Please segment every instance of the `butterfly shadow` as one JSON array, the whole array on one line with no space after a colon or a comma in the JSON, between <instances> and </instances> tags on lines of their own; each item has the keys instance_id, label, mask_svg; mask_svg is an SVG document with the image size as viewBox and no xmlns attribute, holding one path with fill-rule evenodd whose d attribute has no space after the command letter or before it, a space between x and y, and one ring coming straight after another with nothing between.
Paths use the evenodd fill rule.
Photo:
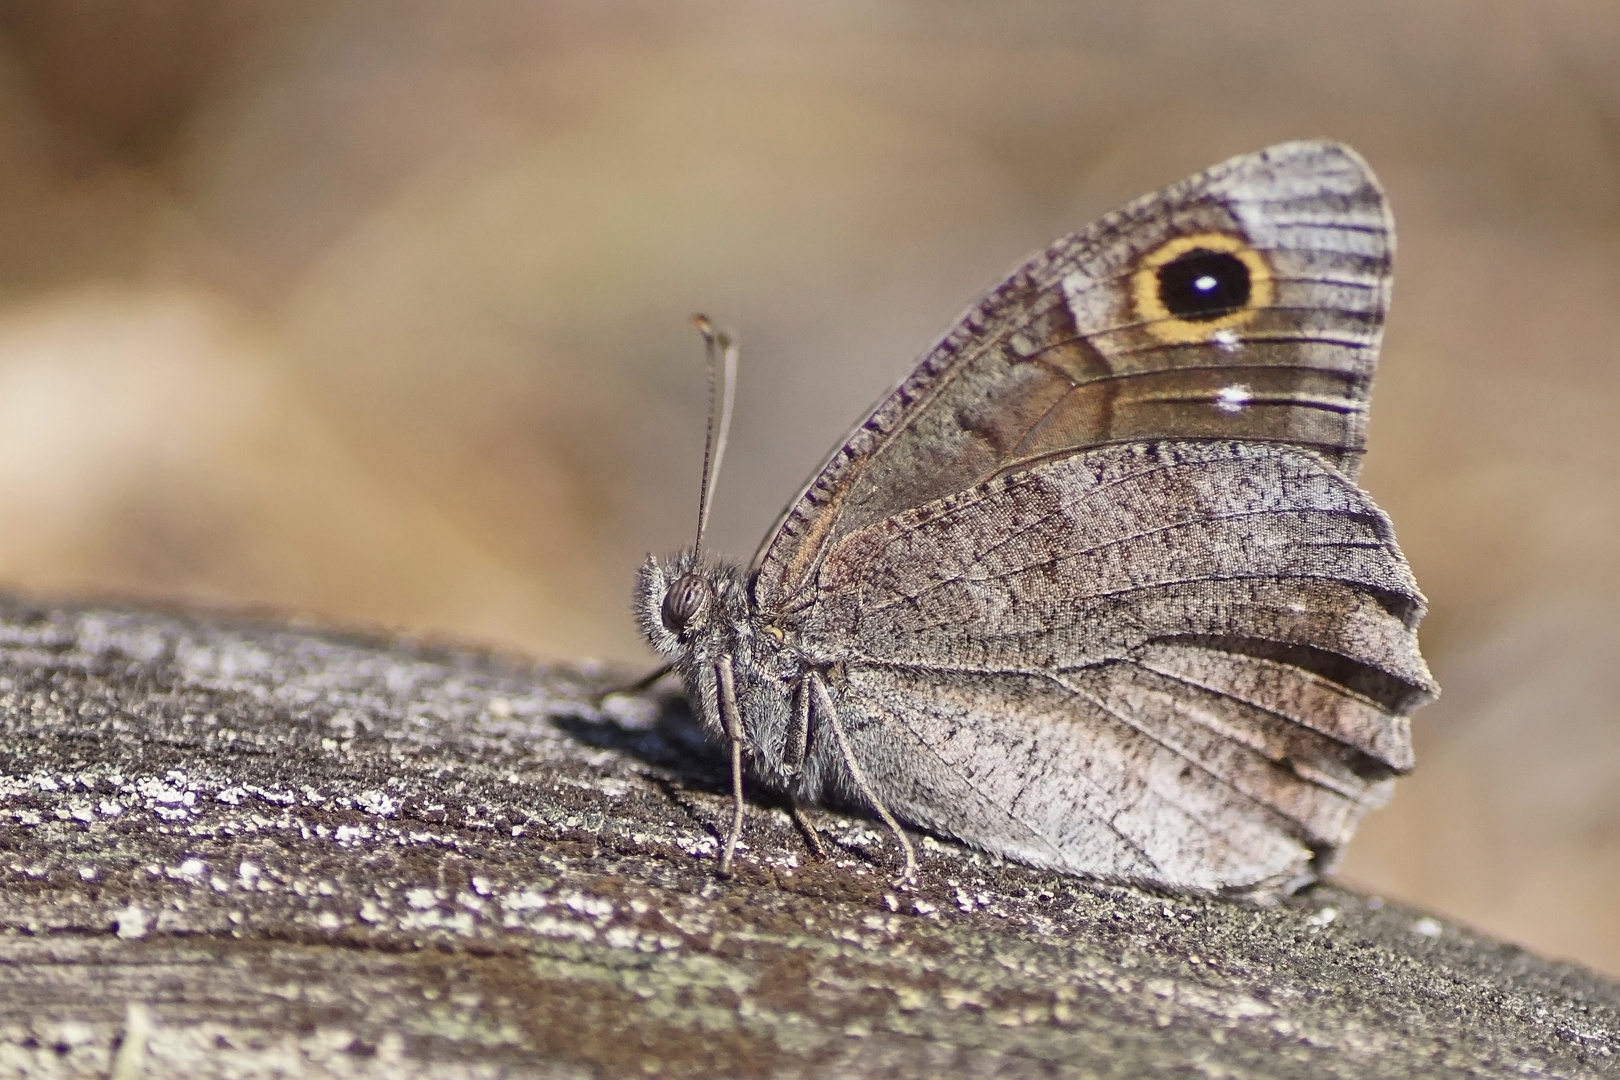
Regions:
<instances>
[{"instance_id":1,"label":"butterfly shadow","mask_svg":"<svg viewBox=\"0 0 1620 1080\"><path fill-rule=\"evenodd\" d=\"M673 691L635 696L639 708L628 710L604 708L552 717L554 727L585 746L618 754L641 764L643 776L696 825L722 844L725 838L725 816L716 814L712 805L701 805L694 795L730 798L731 780L724 748L706 736L683 695ZM745 793L750 809L750 834L757 831L754 819L759 809L789 810L790 804L784 796L745 780ZM859 845L845 841L823 825L817 835L832 857L871 861L872 853ZM866 824L868 816L855 807L821 808L821 812L853 816Z\"/></svg>"}]
</instances>

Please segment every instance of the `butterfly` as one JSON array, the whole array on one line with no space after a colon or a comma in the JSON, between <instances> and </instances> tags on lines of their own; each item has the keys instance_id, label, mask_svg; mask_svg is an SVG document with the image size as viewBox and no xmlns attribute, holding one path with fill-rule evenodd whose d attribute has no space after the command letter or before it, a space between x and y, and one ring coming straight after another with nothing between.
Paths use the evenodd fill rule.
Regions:
<instances>
[{"instance_id":1,"label":"butterfly","mask_svg":"<svg viewBox=\"0 0 1620 1080\"><path fill-rule=\"evenodd\" d=\"M811 839L804 804L865 806L894 832L913 878L916 856L901 822L1024 863L1094 878L1196 892L1290 891L1327 871L1366 810L1381 805L1413 760L1408 714L1438 693L1415 638L1426 605L1385 514L1355 482L1365 443L1369 397L1391 286L1393 220L1377 180L1353 149L1328 142L1290 142L1235 158L1111 213L1034 256L971 308L849 435L782 515L747 569L700 552L731 405L736 346L710 329L710 387L725 369L720 425L712 415L695 546L640 570L634 603L642 634L681 679L701 725L729 748L735 806L720 865L728 873L743 826L743 777L784 795Z\"/></svg>"}]
</instances>

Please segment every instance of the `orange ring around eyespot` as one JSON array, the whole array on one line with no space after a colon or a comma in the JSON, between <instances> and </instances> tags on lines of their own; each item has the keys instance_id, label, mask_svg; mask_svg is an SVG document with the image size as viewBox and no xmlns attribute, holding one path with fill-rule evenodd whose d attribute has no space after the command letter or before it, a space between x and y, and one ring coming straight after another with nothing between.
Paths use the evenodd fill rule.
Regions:
<instances>
[{"instance_id":1,"label":"orange ring around eyespot","mask_svg":"<svg viewBox=\"0 0 1620 1080\"><path fill-rule=\"evenodd\" d=\"M1253 319L1260 309L1270 305L1275 297L1275 281L1270 265L1260 253L1241 237L1227 233L1209 232L1172 238L1143 257L1131 280L1131 290L1137 316L1152 336L1169 343L1196 343L1209 339L1215 331L1241 325ZM1158 273L1160 268L1189 252L1199 249L1232 255L1243 262L1250 275L1250 296L1246 306L1214 319L1197 321L1180 318L1169 311L1161 300Z\"/></svg>"}]
</instances>

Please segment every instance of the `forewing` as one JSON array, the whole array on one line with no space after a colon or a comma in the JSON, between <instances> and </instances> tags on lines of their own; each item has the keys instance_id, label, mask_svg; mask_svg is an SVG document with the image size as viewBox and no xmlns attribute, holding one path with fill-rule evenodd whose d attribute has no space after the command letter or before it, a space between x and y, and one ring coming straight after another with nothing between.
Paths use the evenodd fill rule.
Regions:
<instances>
[{"instance_id":1,"label":"forewing","mask_svg":"<svg viewBox=\"0 0 1620 1080\"><path fill-rule=\"evenodd\" d=\"M1386 798L1389 777L1412 767L1407 713L1436 693L1414 638L1424 603L1384 516L1366 495L1313 453L1260 443L1171 442L1104 447L1044 462L846 534L831 547L816 576L816 600L785 623L814 662L845 673L844 707L914 745L920 765L866 766L893 809L978 845L1074 871L1198 888L1241 887L1279 880L1345 843L1363 811ZM972 792L991 810L967 814Z\"/></svg>"},{"instance_id":2,"label":"forewing","mask_svg":"<svg viewBox=\"0 0 1620 1080\"><path fill-rule=\"evenodd\" d=\"M1353 478L1363 448L1367 400L1388 300L1393 233L1385 198L1364 162L1351 149L1329 143L1299 142L1238 157L1107 216L1034 257L966 314L856 430L786 512L756 559L755 604L765 612L791 605L837 538L889 516L1040 461L1095 446L1156 438L1246 439L1297 445L1319 453Z\"/></svg>"}]
</instances>

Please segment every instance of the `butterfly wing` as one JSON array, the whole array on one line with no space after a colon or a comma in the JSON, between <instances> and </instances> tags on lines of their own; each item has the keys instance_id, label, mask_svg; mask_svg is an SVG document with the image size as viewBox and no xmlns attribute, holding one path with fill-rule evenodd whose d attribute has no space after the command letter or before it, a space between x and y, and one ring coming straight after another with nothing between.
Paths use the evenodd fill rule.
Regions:
<instances>
[{"instance_id":1,"label":"butterfly wing","mask_svg":"<svg viewBox=\"0 0 1620 1080\"><path fill-rule=\"evenodd\" d=\"M1340 145L1294 142L1235 159L1113 213L1035 257L971 310L842 446L789 510L755 562L755 608L822 667L873 789L900 816L995 851L1075 872L1203 889L1289 884L1320 870L1412 758L1406 713L1436 693L1414 638L1424 604L1382 512L1354 485L1390 280L1393 234L1385 199L1360 157Z\"/></svg>"},{"instance_id":2,"label":"butterfly wing","mask_svg":"<svg viewBox=\"0 0 1620 1080\"><path fill-rule=\"evenodd\" d=\"M987 849L1077 873L1205 890L1297 884L1329 864L1365 809L1383 802L1391 776L1412 766L1405 712L1435 693L1413 635L1424 604L1385 518L1365 494L1314 454L1258 442L1160 442L1110 446L1053 459L847 533L832 546L818 572L818 598L789 623L808 649L831 663L830 685L875 793L900 816Z\"/></svg>"},{"instance_id":3,"label":"butterfly wing","mask_svg":"<svg viewBox=\"0 0 1620 1080\"><path fill-rule=\"evenodd\" d=\"M797 604L829 546L848 532L1004 473L1092 446L1162 437L1256 439L1310 448L1353 477L1364 445L1367 401L1389 292L1393 235L1387 204L1369 169L1351 149L1323 142L1283 144L1232 160L1112 213L1033 258L970 310L851 435L784 515L755 560L754 596L761 611Z\"/></svg>"}]
</instances>

